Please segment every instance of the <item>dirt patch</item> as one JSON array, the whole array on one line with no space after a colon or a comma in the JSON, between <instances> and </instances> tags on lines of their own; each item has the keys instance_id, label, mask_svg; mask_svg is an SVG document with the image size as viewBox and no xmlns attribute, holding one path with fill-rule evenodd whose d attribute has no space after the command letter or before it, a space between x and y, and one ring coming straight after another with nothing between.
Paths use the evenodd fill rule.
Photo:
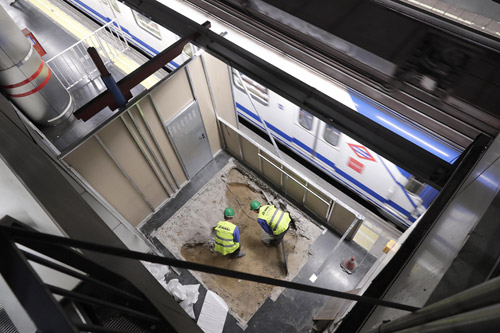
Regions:
<instances>
[{"instance_id":1,"label":"dirt patch","mask_svg":"<svg viewBox=\"0 0 500 333\"><path fill-rule=\"evenodd\" d=\"M281 247L266 247L261 240L263 232L256 220L257 214L249 210L249 201L258 200L263 203L270 202L283 209L283 201L263 183L247 170L231 160L228 165L199 191L194 197L160 228L154 234L175 256L186 260L249 273L282 279L292 280L310 256L309 247L320 234L321 230L307 217L291 205L285 207L296 222L284 238L288 261L288 275L285 274L283 253ZM223 298L228 304L231 312L243 325L248 321L268 297L277 297L282 289L266 285L202 273L192 272L200 282ZM215 235L213 228L223 217L223 211L228 205L236 211L233 221L240 229L240 243L247 256L237 259L211 252Z\"/></svg>"}]
</instances>

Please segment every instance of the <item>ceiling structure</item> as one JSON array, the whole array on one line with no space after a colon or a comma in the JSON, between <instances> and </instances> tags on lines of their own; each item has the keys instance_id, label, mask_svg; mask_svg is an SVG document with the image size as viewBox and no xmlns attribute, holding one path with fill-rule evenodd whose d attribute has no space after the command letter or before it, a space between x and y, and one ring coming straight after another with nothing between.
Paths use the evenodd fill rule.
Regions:
<instances>
[{"instance_id":1,"label":"ceiling structure","mask_svg":"<svg viewBox=\"0 0 500 333\"><path fill-rule=\"evenodd\" d=\"M194 4L283 51L354 90L386 106L411 122L420 126L454 146L464 150L480 132L494 137L500 132L500 111L496 108L500 103L500 25L495 21L500 15L500 4L486 0L470 2L457 0L412 0L400 1L378 0L337 0L333 1L307 0L187 0Z\"/></svg>"}]
</instances>

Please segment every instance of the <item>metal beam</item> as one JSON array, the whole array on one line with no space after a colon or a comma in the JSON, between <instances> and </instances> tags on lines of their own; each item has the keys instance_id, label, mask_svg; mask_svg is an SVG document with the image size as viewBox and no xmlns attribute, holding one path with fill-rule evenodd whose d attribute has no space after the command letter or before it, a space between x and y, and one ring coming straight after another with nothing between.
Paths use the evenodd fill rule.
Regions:
<instances>
[{"instance_id":1,"label":"metal beam","mask_svg":"<svg viewBox=\"0 0 500 333\"><path fill-rule=\"evenodd\" d=\"M40 278L17 247L12 239L0 230L0 251L1 255L0 266L0 273L3 277L17 298L31 318L40 332L77 332L76 328L72 325L68 317ZM8 219L11 217L3 217Z\"/></svg>"},{"instance_id":2,"label":"metal beam","mask_svg":"<svg viewBox=\"0 0 500 333\"><path fill-rule=\"evenodd\" d=\"M144 320L148 321L150 323L161 323L162 320L158 317L139 311L130 308L130 305L124 306L116 304L116 303L90 296L77 292L72 291L52 285L46 284L47 288L53 293L64 297L80 303L88 304L94 307L102 307L115 310L121 313L125 314Z\"/></svg>"},{"instance_id":3,"label":"metal beam","mask_svg":"<svg viewBox=\"0 0 500 333\"><path fill-rule=\"evenodd\" d=\"M154 21L175 33L182 36L199 34L192 42L200 47L204 48L207 52L247 75L297 105L305 109L327 123L336 127L346 134L412 174L439 189L443 186L451 171L451 165L418 146L358 113L341 103L311 87L303 82L252 54L217 34L161 4L151 0L123 0L128 6L150 18Z\"/></svg>"},{"instance_id":4,"label":"metal beam","mask_svg":"<svg viewBox=\"0 0 500 333\"><path fill-rule=\"evenodd\" d=\"M101 281L94 278L85 274L80 273L72 269L65 267L54 262L35 255L31 253L22 251L27 260L32 261L60 272L89 283L101 288L101 290L105 290L129 299L140 302L144 302L144 299L112 285Z\"/></svg>"},{"instance_id":5,"label":"metal beam","mask_svg":"<svg viewBox=\"0 0 500 333\"><path fill-rule=\"evenodd\" d=\"M132 97L130 90L178 56L181 53L184 46L195 38L196 33L184 35L189 37L182 38L157 55L147 62L119 81L117 83L119 89L128 100ZM86 121L99 112L108 106L112 109L118 108L113 95L109 90L107 90L83 106L78 110L74 112L75 117L84 121ZM207 21L202 27L210 27L210 25Z\"/></svg>"}]
</instances>

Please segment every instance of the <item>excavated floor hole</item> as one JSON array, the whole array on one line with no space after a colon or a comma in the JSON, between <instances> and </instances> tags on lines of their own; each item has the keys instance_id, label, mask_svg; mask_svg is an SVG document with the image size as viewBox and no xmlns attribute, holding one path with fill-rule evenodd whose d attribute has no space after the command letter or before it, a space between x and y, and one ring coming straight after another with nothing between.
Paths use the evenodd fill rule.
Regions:
<instances>
[{"instance_id":1,"label":"excavated floor hole","mask_svg":"<svg viewBox=\"0 0 500 333\"><path fill-rule=\"evenodd\" d=\"M283 202L271 189L233 160L229 163L173 216L168 220L154 234L176 257L189 261L281 279L292 280L309 258L309 247L321 233L320 229L304 214L290 205L285 206L295 221L295 227L291 228L285 237L285 244L288 262L288 275L285 274L283 253L281 247L266 247L261 240L263 232L256 220L257 214L249 210L249 201L258 200L264 204L269 201L283 209ZM283 288L273 288L272 286L204 273L191 272L208 289L214 291L227 302L231 312L244 326L269 296L276 300ZM231 258L211 251L215 234L212 229L223 217L223 211L228 205L236 211L233 221L240 229L240 243L247 256L241 258Z\"/></svg>"}]
</instances>

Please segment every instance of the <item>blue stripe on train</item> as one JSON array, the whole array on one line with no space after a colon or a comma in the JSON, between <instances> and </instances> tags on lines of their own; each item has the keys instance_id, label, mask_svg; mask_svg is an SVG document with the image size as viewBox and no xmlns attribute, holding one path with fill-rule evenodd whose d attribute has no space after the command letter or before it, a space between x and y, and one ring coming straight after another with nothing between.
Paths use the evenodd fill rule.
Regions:
<instances>
[{"instance_id":1,"label":"blue stripe on train","mask_svg":"<svg viewBox=\"0 0 500 333\"><path fill-rule=\"evenodd\" d=\"M153 55L157 55L159 52L155 49L137 37L130 33L128 29L121 27L124 32L129 35L132 40L140 47L145 51ZM110 22L112 20L109 18L104 16L89 6L79 0L69 0L79 5L83 9L89 13L97 18L105 24ZM175 68L179 67L179 65L173 61L168 64Z\"/></svg>"},{"instance_id":2,"label":"blue stripe on train","mask_svg":"<svg viewBox=\"0 0 500 333\"><path fill-rule=\"evenodd\" d=\"M324 156L316 152L316 157L329 166L334 169L336 173L347 181L355 185L379 201L387 204L408 217L411 222L416 220L412 217L411 217L409 212L394 202L386 199L345 172L335 166L335 164ZM266 122L266 126L280 136L289 142L297 143L302 148L312 154L312 149L295 138L289 136L272 125ZM236 107L254 120L260 123L260 117L240 104L236 102ZM338 177L330 171L315 163L334 177L338 179ZM292 148L286 141L280 140L288 146ZM259 126L264 131L264 127L259 125ZM308 158L306 155L300 154L306 158ZM358 193L362 194L362 193L354 188ZM347 182L340 180L344 183ZM399 219L401 218L395 216Z\"/></svg>"},{"instance_id":3,"label":"blue stripe on train","mask_svg":"<svg viewBox=\"0 0 500 333\"><path fill-rule=\"evenodd\" d=\"M461 153L453 149L438 141L429 139L429 137L412 127L388 115L380 109L386 109L389 113L390 111L381 105L365 100L356 92L348 88L348 92L353 102L356 106L356 110L363 115L404 138L412 142L422 148L430 152L434 155L450 163L452 163Z\"/></svg>"}]
</instances>

